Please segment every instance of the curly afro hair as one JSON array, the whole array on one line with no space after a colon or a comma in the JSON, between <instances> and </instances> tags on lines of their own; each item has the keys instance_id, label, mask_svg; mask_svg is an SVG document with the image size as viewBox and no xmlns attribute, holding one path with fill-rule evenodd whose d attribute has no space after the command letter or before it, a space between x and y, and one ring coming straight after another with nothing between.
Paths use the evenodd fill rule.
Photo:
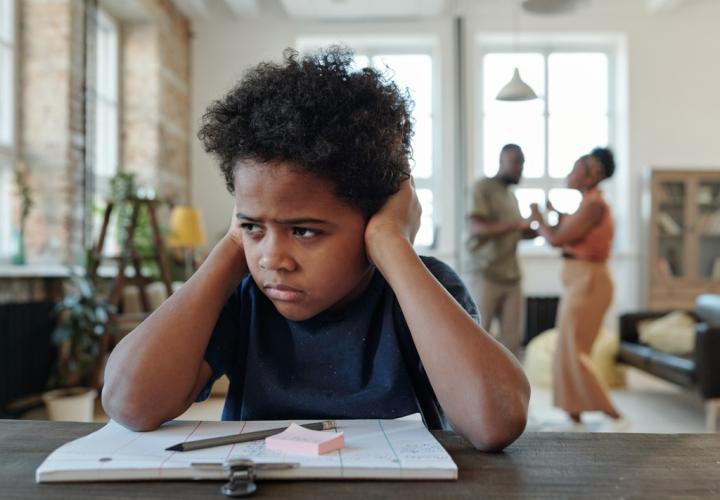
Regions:
<instances>
[{"instance_id":1,"label":"curly afro hair","mask_svg":"<svg viewBox=\"0 0 720 500\"><path fill-rule=\"evenodd\" d=\"M604 178L610 178L614 174L615 168L615 162L614 155L611 149L607 148L600 147L596 147L591 151L590 155L594 157L602 164L604 171Z\"/></svg>"},{"instance_id":2,"label":"curly afro hair","mask_svg":"<svg viewBox=\"0 0 720 500\"><path fill-rule=\"evenodd\" d=\"M412 103L406 91L402 91L382 73L369 68L353 70L353 53L345 48L333 46L314 55L301 57L293 50L285 49L282 64L266 62L251 68L237 85L222 98L212 103L204 115L198 135L207 151L217 157L229 191L234 192L234 174L238 164L247 161L269 164L280 161L331 181L336 186L336 195L368 216L376 212L410 174L412 123L410 115Z\"/></svg>"}]
</instances>

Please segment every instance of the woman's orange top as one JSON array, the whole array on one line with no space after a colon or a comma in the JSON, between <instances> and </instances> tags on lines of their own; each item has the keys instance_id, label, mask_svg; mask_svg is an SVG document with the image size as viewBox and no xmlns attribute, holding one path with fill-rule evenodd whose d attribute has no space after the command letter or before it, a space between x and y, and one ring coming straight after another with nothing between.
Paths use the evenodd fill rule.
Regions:
<instances>
[{"instance_id":1,"label":"woman's orange top","mask_svg":"<svg viewBox=\"0 0 720 500\"><path fill-rule=\"evenodd\" d=\"M600 222L596 225L581 239L571 244L562 246L564 253L581 260L585 260L597 262L605 262L609 257L614 235L614 223L610 209L608 205L605 201L600 190L596 189L591 189L584 194L581 206L588 203L600 203L603 208L603 214Z\"/></svg>"}]
</instances>

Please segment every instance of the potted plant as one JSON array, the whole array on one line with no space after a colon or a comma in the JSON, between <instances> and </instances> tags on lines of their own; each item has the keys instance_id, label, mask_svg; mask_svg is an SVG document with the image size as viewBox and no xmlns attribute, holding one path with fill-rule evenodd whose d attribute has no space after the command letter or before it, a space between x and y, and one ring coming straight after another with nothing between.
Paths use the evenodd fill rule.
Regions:
<instances>
[{"instance_id":1,"label":"potted plant","mask_svg":"<svg viewBox=\"0 0 720 500\"><path fill-rule=\"evenodd\" d=\"M57 347L57 360L48 385L51 390L42 395L51 420L92 421L94 412L94 401L97 396L106 350L105 345L113 327L111 315L114 311L112 305L102 299L91 279L71 271L72 291L56 306L57 322L52 338Z\"/></svg>"}]
</instances>

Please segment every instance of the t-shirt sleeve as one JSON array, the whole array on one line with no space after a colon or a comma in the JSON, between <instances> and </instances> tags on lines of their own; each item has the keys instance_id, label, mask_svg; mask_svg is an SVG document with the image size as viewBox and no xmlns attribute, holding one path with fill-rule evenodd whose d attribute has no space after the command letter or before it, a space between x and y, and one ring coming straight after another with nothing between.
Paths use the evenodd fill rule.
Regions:
<instances>
[{"instance_id":1,"label":"t-shirt sleeve","mask_svg":"<svg viewBox=\"0 0 720 500\"><path fill-rule=\"evenodd\" d=\"M211 377L196 398L196 402L201 402L208 398L215 381L225 374L229 374L239 355L238 350L240 342L241 332L240 288L237 289L224 306L215 325L205 352L204 357L212 369Z\"/></svg>"},{"instance_id":2,"label":"t-shirt sleeve","mask_svg":"<svg viewBox=\"0 0 720 500\"><path fill-rule=\"evenodd\" d=\"M490 201L488 195L487 184L480 181L474 185L473 192L471 214L486 219L492 218L492 210Z\"/></svg>"},{"instance_id":3,"label":"t-shirt sleeve","mask_svg":"<svg viewBox=\"0 0 720 500\"><path fill-rule=\"evenodd\" d=\"M466 286L456 272L447 264L437 259L429 257L421 257L424 263L428 269L443 286L472 318L476 323L480 324L480 318L477 306Z\"/></svg>"}]
</instances>

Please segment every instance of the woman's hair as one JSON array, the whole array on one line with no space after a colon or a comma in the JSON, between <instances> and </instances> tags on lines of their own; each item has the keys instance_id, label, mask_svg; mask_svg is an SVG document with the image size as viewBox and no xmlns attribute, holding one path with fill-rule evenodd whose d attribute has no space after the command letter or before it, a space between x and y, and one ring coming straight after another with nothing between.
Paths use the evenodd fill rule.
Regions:
<instances>
[{"instance_id":1,"label":"woman's hair","mask_svg":"<svg viewBox=\"0 0 720 500\"><path fill-rule=\"evenodd\" d=\"M597 147L591 151L590 155L599 161L603 168L603 178L608 178L612 176L615 170L615 163L613 151L608 148Z\"/></svg>"},{"instance_id":2,"label":"woman's hair","mask_svg":"<svg viewBox=\"0 0 720 500\"><path fill-rule=\"evenodd\" d=\"M406 91L402 92L385 74L370 68L357 69L353 68L353 53L347 49L334 46L315 54L301 57L295 50L285 49L282 63L263 62L250 69L236 86L223 97L211 104L204 115L198 135L207 151L217 157L229 192L234 193L234 175L238 162L249 161L265 164L271 169L274 162L286 162L302 171L330 180L335 185L336 195L368 216L376 212L410 174L412 124L410 114L412 103Z\"/></svg>"}]
</instances>

